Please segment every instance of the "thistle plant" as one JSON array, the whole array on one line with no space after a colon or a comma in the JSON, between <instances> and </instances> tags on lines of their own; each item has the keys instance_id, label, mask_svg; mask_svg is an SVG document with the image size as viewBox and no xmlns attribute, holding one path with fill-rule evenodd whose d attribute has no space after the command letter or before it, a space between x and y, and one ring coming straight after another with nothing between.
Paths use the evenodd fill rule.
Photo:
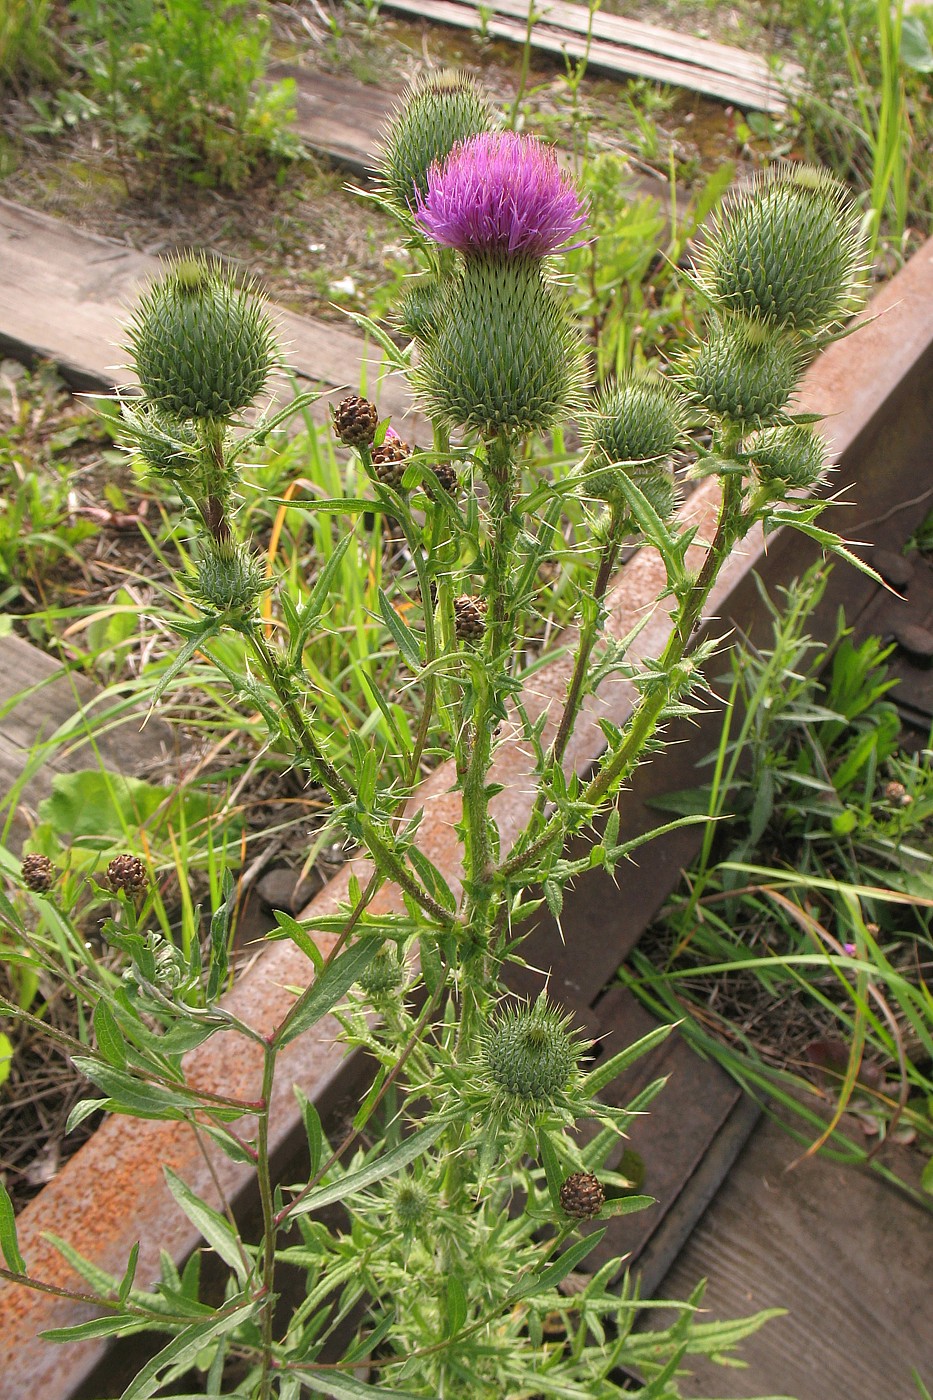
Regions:
<instances>
[{"instance_id":1,"label":"thistle plant","mask_svg":"<svg viewBox=\"0 0 933 1400\"><path fill-rule=\"evenodd\" d=\"M346 501L346 520L382 513L404 535L421 609L403 618L384 596L385 628L416 698L413 723L388 781L370 744L352 738L339 760L302 665L308 636L328 623L327 570L300 611L284 599L270 626L258 607L267 584L237 526L236 487L245 457L284 415L241 423L278 361L268 314L252 293L202 261L174 266L144 297L130 327L130 347L144 397L123 404L128 446L184 495L199 569L187 589L200 618L183 639L173 669L232 629L246 645L249 671L240 677L218 656L218 668L297 766L330 796L334 828L366 858L342 913L282 923L316 959L315 978L269 1036L214 1007L210 1026L259 1043L264 1061L262 1100L242 1109L192 1096L187 1119L217 1149L255 1164L262 1210L261 1239L243 1242L225 1222L225 1259L238 1258L214 1333L198 1317L200 1354L216 1393L250 1397L342 1396L607 1397L621 1393L617 1368L642 1376L644 1398L678 1395L675 1372L686 1346L717 1354L762 1320L693 1331L693 1301L665 1332L633 1333L637 1302L615 1259L570 1293L560 1287L602 1237L587 1226L648 1205L619 1167L626 1127L662 1087L655 1083L623 1110L603 1102L602 1091L665 1032L659 1031L589 1069L582 1034L545 992L530 1005L507 995L505 976L543 899L559 914L564 886L595 866L621 867L631 848L618 841L617 795L699 686L714 644L695 639L718 570L753 526L801 528L830 550L839 542L813 524L820 504L793 494L820 481L824 445L792 407L798 374L859 297L858 221L842 189L820 172L780 167L734 196L705 242L694 277L709 306L706 331L669 373L624 380L589 398L584 344L560 285L560 251L585 235L585 210L553 154L533 139L495 130L491 108L472 85L454 77L418 85L385 136L381 185L422 268L397 317L412 342L402 352L374 325L434 425L433 443L419 450L355 394L332 410L334 431L367 473L368 497ZM268 1109L278 1052L327 1013L338 1018L345 1044L366 1049L377 1072L343 1148L331 1153L307 1104L311 1170L300 1182L274 1182L268 1156ZM569 498L586 507L576 550L587 565L566 695L539 721L523 706L517 658L534 620L538 573ZM640 664L605 636L606 595L622 543L634 537L662 559L670 629L661 655ZM419 842L423 814L415 794L424 761L448 752L460 805L461 870L438 869ZM564 771L569 742L586 698L611 673L627 676L637 698L586 780ZM523 830L507 842L496 816L494 762L499 746L519 742L531 756L534 795ZM721 480L718 524L696 568L697 539L675 514L674 456L693 457L692 474ZM106 1026L133 1043L130 1079L143 1088L165 1071L138 1023L138 999L109 997ZM154 1296L134 1290L125 1329L174 1332L159 1376L168 1381L186 1322L164 1318L169 1281ZM534 443L576 416L582 448L578 462L549 476L535 467ZM145 986L167 1036L194 1016L164 982ZM283 1265L305 1271L306 1301L284 1323L274 1307ZM571 859L565 847L605 817L605 834L591 852ZM113 1077L91 1056L84 1068L119 1109ZM312 949L315 931L339 936L326 961ZM399 894L394 913L373 899L389 885ZM207 973L216 995L226 964ZM110 1311L125 1303L115 1280ZM344 1219L320 1216L339 1201Z\"/></svg>"}]
</instances>

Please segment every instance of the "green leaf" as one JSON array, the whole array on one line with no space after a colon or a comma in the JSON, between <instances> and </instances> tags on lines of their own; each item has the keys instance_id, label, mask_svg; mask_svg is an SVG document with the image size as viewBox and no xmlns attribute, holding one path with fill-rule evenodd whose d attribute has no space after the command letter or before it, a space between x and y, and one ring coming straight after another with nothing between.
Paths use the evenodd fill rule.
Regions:
<instances>
[{"instance_id":1,"label":"green leaf","mask_svg":"<svg viewBox=\"0 0 933 1400\"><path fill-rule=\"evenodd\" d=\"M308 1143L310 1163L308 1174L310 1180L317 1175L323 1153L324 1137L320 1116L314 1104L309 1100L298 1084L293 1086L294 1093L300 1109Z\"/></svg>"},{"instance_id":2,"label":"green leaf","mask_svg":"<svg viewBox=\"0 0 933 1400\"><path fill-rule=\"evenodd\" d=\"M46 1330L37 1334L44 1340L55 1342L66 1342L79 1341L118 1335L129 1335L146 1329L147 1323L136 1316L123 1315L109 1315L72 1326ZM156 1324L160 1327L165 1324Z\"/></svg>"},{"instance_id":3,"label":"green leaf","mask_svg":"<svg viewBox=\"0 0 933 1400\"><path fill-rule=\"evenodd\" d=\"M140 1246L139 1240L132 1246L124 1275L119 1287L118 1295L121 1305L125 1305L131 1291L137 1269Z\"/></svg>"},{"instance_id":4,"label":"green leaf","mask_svg":"<svg viewBox=\"0 0 933 1400\"><path fill-rule=\"evenodd\" d=\"M122 1394L119 1400L147 1400L160 1388L159 1373L170 1365L177 1367L193 1361L208 1342L233 1331L248 1319L255 1311L258 1303L251 1300L228 1312L212 1317L209 1321L187 1328L146 1364Z\"/></svg>"},{"instance_id":5,"label":"green leaf","mask_svg":"<svg viewBox=\"0 0 933 1400\"><path fill-rule=\"evenodd\" d=\"M85 1099L78 1102L69 1113L65 1128L66 1135L72 1131L94 1113L105 1108L109 1101L105 1099Z\"/></svg>"},{"instance_id":6,"label":"green leaf","mask_svg":"<svg viewBox=\"0 0 933 1400\"><path fill-rule=\"evenodd\" d=\"M390 633L414 672L420 671L422 664L422 656L418 637L396 612L384 591L380 587L379 594L380 612Z\"/></svg>"},{"instance_id":7,"label":"green leaf","mask_svg":"<svg viewBox=\"0 0 933 1400\"><path fill-rule=\"evenodd\" d=\"M303 924L292 916L281 910L275 910L274 915L278 927L289 937L311 962L318 975L324 966L324 959L318 947Z\"/></svg>"},{"instance_id":8,"label":"green leaf","mask_svg":"<svg viewBox=\"0 0 933 1400\"><path fill-rule=\"evenodd\" d=\"M411 1392L398 1390L388 1387L382 1381L372 1385L359 1380L351 1374L327 1367L316 1371L302 1369L301 1378L303 1385L309 1389L327 1396L334 1400L374 1400L374 1397L388 1397L388 1400L423 1400L423 1391L420 1397Z\"/></svg>"},{"instance_id":9,"label":"green leaf","mask_svg":"<svg viewBox=\"0 0 933 1400\"><path fill-rule=\"evenodd\" d=\"M354 538L353 534L348 532L341 537L320 573L299 616L296 633L291 637L293 655L297 658L304 646L305 641L310 631L330 601L337 583L337 577L345 554Z\"/></svg>"},{"instance_id":10,"label":"green leaf","mask_svg":"<svg viewBox=\"0 0 933 1400\"><path fill-rule=\"evenodd\" d=\"M8 1268L15 1273L26 1274L26 1264L19 1250L14 1209L9 1195L2 1181L0 1181L0 1247Z\"/></svg>"},{"instance_id":11,"label":"green leaf","mask_svg":"<svg viewBox=\"0 0 933 1400\"><path fill-rule=\"evenodd\" d=\"M126 1047L116 1019L107 1002L100 998L95 1006L93 1014L93 1024L99 1052L108 1063L120 1069L125 1068L126 1062Z\"/></svg>"},{"instance_id":12,"label":"green leaf","mask_svg":"<svg viewBox=\"0 0 933 1400\"><path fill-rule=\"evenodd\" d=\"M921 1175L921 1188L928 1193L933 1194L933 1157L931 1157L926 1164Z\"/></svg>"},{"instance_id":13,"label":"green leaf","mask_svg":"<svg viewBox=\"0 0 933 1400\"><path fill-rule=\"evenodd\" d=\"M605 1233L604 1228L595 1231L577 1242L561 1254L557 1261L538 1274L534 1274L509 1295L509 1303L516 1302L554 1288L575 1269L601 1241Z\"/></svg>"},{"instance_id":14,"label":"green leaf","mask_svg":"<svg viewBox=\"0 0 933 1400\"><path fill-rule=\"evenodd\" d=\"M290 1216L306 1214L347 1198L351 1193L365 1188L386 1177L399 1171L425 1152L439 1137L447 1125L443 1121L417 1131L404 1140L398 1147L387 1153L381 1154L368 1164L352 1172L343 1174L334 1182L315 1189L294 1206L289 1212Z\"/></svg>"},{"instance_id":15,"label":"green leaf","mask_svg":"<svg viewBox=\"0 0 933 1400\"><path fill-rule=\"evenodd\" d=\"M552 1206L555 1211L560 1211L560 1193L563 1177L557 1153L549 1135L542 1129L539 1133L539 1151L546 1178Z\"/></svg>"},{"instance_id":16,"label":"green leaf","mask_svg":"<svg viewBox=\"0 0 933 1400\"><path fill-rule=\"evenodd\" d=\"M13 1054L13 1045L9 1038L6 1034L0 1033L0 1088L5 1083L8 1078L11 1071Z\"/></svg>"},{"instance_id":17,"label":"green leaf","mask_svg":"<svg viewBox=\"0 0 933 1400\"><path fill-rule=\"evenodd\" d=\"M145 1118L178 1120L183 1118L201 1104L197 1096L169 1090L157 1085L147 1083L121 1070L84 1057L72 1057L74 1066L108 1096L120 1110L131 1115Z\"/></svg>"},{"instance_id":18,"label":"green leaf","mask_svg":"<svg viewBox=\"0 0 933 1400\"><path fill-rule=\"evenodd\" d=\"M151 698L150 708L154 708L173 679L182 672L192 657L210 637L218 635L222 629L223 623L218 618L209 618L196 626L161 676Z\"/></svg>"},{"instance_id":19,"label":"green leaf","mask_svg":"<svg viewBox=\"0 0 933 1400\"><path fill-rule=\"evenodd\" d=\"M170 1168L166 1167L164 1173L174 1199L212 1248L234 1272L241 1287L245 1287L248 1274L248 1269L237 1235L226 1218L198 1197L184 1181Z\"/></svg>"},{"instance_id":20,"label":"green leaf","mask_svg":"<svg viewBox=\"0 0 933 1400\"><path fill-rule=\"evenodd\" d=\"M606 1201L600 1212L600 1218L605 1219L609 1217L623 1216L643 1210L657 1204L657 1199L646 1195L631 1195L611 1198Z\"/></svg>"},{"instance_id":21,"label":"green leaf","mask_svg":"<svg viewBox=\"0 0 933 1400\"><path fill-rule=\"evenodd\" d=\"M596 1066L583 1080L582 1091L589 1095L595 1095L631 1065L664 1041L674 1028L672 1024L663 1024L656 1027L638 1040L618 1053L604 1064Z\"/></svg>"},{"instance_id":22,"label":"green leaf","mask_svg":"<svg viewBox=\"0 0 933 1400\"><path fill-rule=\"evenodd\" d=\"M933 71L933 50L922 17L918 15L908 15L903 17L901 24L901 34L900 57L905 66L917 72L924 73Z\"/></svg>"},{"instance_id":23,"label":"green leaf","mask_svg":"<svg viewBox=\"0 0 933 1400\"><path fill-rule=\"evenodd\" d=\"M459 1276L455 1273L451 1273L448 1278L446 1292L447 1314L445 1332L446 1337L453 1337L458 1333L466 1321L467 1313L467 1302L466 1293Z\"/></svg>"},{"instance_id":24,"label":"green leaf","mask_svg":"<svg viewBox=\"0 0 933 1400\"><path fill-rule=\"evenodd\" d=\"M225 870L223 876L223 896L222 903L213 913L211 920L209 970L207 988L207 1002L213 1002L218 995L227 973L230 922L236 901L236 886L229 868Z\"/></svg>"},{"instance_id":25,"label":"green leaf","mask_svg":"<svg viewBox=\"0 0 933 1400\"><path fill-rule=\"evenodd\" d=\"M381 945L377 938L366 938L348 948L326 966L295 1004L293 1011L285 1021L277 1038L279 1049L289 1043L326 1015L343 997L369 964Z\"/></svg>"}]
</instances>

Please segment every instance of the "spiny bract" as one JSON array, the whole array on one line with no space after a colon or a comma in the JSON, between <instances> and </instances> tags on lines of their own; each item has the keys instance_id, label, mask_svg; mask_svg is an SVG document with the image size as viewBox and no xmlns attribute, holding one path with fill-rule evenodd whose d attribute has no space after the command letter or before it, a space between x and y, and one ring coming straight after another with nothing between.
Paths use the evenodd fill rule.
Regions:
<instances>
[{"instance_id":1,"label":"spiny bract","mask_svg":"<svg viewBox=\"0 0 933 1400\"><path fill-rule=\"evenodd\" d=\"M427 77L414 86L394 116L385 134L379 167L387 196L399 212L406 214L413 210L418 199L426 194L428 173L431 165L445 158L457 142L492 128L495 122L494 113L488 101L469 77L452 69Z\"/></svg>"},{"instance_id":2,"label":"spiny bract","mask_svg":"<svg viewBox=\"0 0 933 1400\"><path fill-rule=\"evenodd\" d=\"M482 1057L486 1072L497 1090L502 1094L537 1103L547 1103L566 1090L581 1052L580 1042L570 1030L571 1019L541 998L532 1006L510 1007L489 1023L482 1037Z\"/></svg>"}]
</instances>

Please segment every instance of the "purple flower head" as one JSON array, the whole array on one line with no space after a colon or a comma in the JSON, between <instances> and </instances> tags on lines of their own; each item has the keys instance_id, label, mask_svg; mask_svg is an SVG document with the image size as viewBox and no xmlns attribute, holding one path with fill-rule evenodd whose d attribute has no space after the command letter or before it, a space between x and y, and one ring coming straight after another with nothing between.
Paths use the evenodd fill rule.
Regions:
<instances>
[{"instance_id":1,"label":"purple flower head","mask_svg":"<svg viewBox=\"0 0 933 1400\"><path fill-rule=\"evenodd\" d=\"M425 198L419 198L415 219L434 241L465 253L498 252L542 258L558 250L584 223L587 215L569 176L562 172L553 151L533 138L509 132L481 133L455 145L444 162L431 164Z\"/></svg>"}]
</instances>

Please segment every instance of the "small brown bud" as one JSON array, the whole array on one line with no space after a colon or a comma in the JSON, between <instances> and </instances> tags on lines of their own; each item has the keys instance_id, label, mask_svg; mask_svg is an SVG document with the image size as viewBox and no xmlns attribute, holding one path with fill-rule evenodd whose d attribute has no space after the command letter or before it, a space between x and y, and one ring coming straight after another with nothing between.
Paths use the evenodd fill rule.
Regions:
<instances>
[{"instance_id":1,"label":"small brown bud","mask_svg":"<svg viewBox=\"0 0 933 1400\"><path fill-rule=\"evenodd\" d=\"M469 595L460 595L454 599L455 634L459 641L477 641L484 635L486 626L487 601L482 598L475 598Z\"/></svg>"},{"instance_id":2,"label":"small brown bud","mask_svg":"<svg viewBox=\"0 0 933 1400\"><path fill-rule=\"evenodd\" d=\"M333 421L335 434L344 445L351 446L367 445L372 443L378 423L378 412L375 405L358 395L350 395L333 409Z\"/></svg>"},{"instance_id":3,"label":"small brown bud","mask_svg":"<svg viewBox=\"0 0 933 1400\"><path fill-rule=\"evenodd\" d=\"M598 1179L594 1174L584 1171L577 1171L568 1176L561 1185L559 1195L561 1207L567 1215L577 1218L592 1218L598 1215L605 1203L605 1193Z\"/></svg>"},{"instance_id":4,"label":"small brown bud","mask_svg":"<svg viewBox=\"0 0 933 1400\"><path fill-rule=\"evenodd\" d=\"M51 888L55 878L55 869L51 860L48 856L40 854L28 854L23 859L21 867L21 876L27 888L36 893L45 893Z\"/></svg>"},{"instance_id":5,"label":"small brown bud","mask_svg":"<svg viewBox=\"0 0 933 1400\"><path fill-rule=\"evenodd\" d=\"M114 857L109 863L106 870L105 879L108 886L115 893L122 890L131 897L145 890L149 882L145 865L137 856L126 853Z\"/></svg>"},{"instance_id":6,"label":"small brown bud","mask_svg":"<svg viewBox=\"0 0 933 1400\"><path fill-rule=\"evenodd\" d=\"M395 488L400 486L413 450L411 446L396 435L387 436L383 444L372 449L372 462L378 479L385 485Z\"/></svg>"},{"instance_id":7,"label":"small brown bud","mask_svg":"<svg viewBox=\"0 0 933 1400\"><path fill-rule=\"evenodd\" d=\"M897 806L904 807L910 806L913 800L903 783L893 779L885 785L884 796L887 801Z\"/></svg>"}]
</instances>

